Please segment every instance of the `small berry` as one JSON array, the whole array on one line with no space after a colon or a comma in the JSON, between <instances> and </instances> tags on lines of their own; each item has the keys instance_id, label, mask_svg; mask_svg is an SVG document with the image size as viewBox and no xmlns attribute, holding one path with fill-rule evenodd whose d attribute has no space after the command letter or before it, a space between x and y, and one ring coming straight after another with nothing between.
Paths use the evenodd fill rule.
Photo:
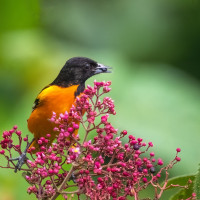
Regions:
<instances>
[{"instance_id":1,"label":"small berry","mask_svg":"<svg viewBox=\"0 0 200 200\"><path fill-rule=\"evenodd\" d=\"M155 167L151 167L150 170L151 173L155 173L156 169L155 171Z\"/></svg>"},{"instance_id":2,"label":"small berry","mask_svg":"<svg viewBox=\"0 0 200 200\"><path fill-rule=\"evenodd\" d=\"M123 135L127 135L127 131L125 130L123 130L122 133Z\"/></svg>"},{"instance_id":3,"label":"small berry","mask_svg":"<svg viewBox=\"0 0 200 200\"><path fill-rule=\"evenodd\" d=\"M144 177L143 180L144 183L148 183L146 182L148 181L146 177Z\"/></svg>"},{"instance_id":4,"label":"small berry","mask_svg":"<svg viewBox=\"0 0 200 200\"><path fill-rule=\"evenodd\" d=\"M136 138L134 136L130 135L129 134L129 138L130 140L134 140Z\"/></svg>"},{"instance_id":5,"label":"small berry","mask_svg":"<svg viewBox=\"0 0 200 200\"><path fill-rule=\"evenodd\" d=\"M19 137L21 135L21 131L17 130L19 131L16 131L16 133Z\"/></svg>"},{"instance_id":6,"label":"small berry","mask_svg":"<svg viewBox=\"0 0 200 200\"><path fill-rule=\"evenodd\" d=\"M41 145L42 145L43 141L42 143L42 140L38 140L38 144Z\"/></svg>"},{"instance_id":7,"label":"small berry","mask_svg":"<svg viewBox=\"0 0 200 200\"><path fill-rule=\"evenodd\" d=\"M151 147L153 147L153 143L151 142L150 142L147 144Z\"/></svg>"},{"instance_id":8,"label":"small berry","mask_svg":"<svg viewBox=\"0 0 200 200\"><path fill-rule=\"evenodd\" d=\"M146 146L146 143L142 143L142 146Z\"/></svg>"},{"instance_id":9,"label":"small berry","mask_svg":"<svg viewBox=\"0 0 200 200\"><path fill-rule=\"evenodd\" d=\"M47 179L46 184L50 185L52 183L49 179L48 181Z\"/></svg>"},{"instance_id":10,"label":"small berry","mask_svg":"<svg viewBox=\"0 0 200 200\"><path fill-rule=\"evenodd\" d=\"M0 153L1 154L3 155L5 152L4 150L1 150Z\"/></svg>"},{"instance_id":11,"label":"small berry","mask_svg":"<svg viewBox=\"0 0 200 200\"><path fill-rule=\"evenodd\" d=\"M34 147L29 148L32 150L30 151L33 151L37 148Z\"/></svg>"},{"instance_id":12,"label":"small berry","mask_svg":"<svg viewBox=\"0 0 200 200\"><path fill-rule=\"evenodd\" d=\"M103 182L103 179L100 177L97 178L98 182Z\"/></svg>"},{"instance_id":13,"label":"small berry","mask_svg":"<svg viewBox=\"0 0 200 200\"><path fill-rule=\"evenodd\" d=\"M147 169L143 169L143 173L146 173L144 174L148 173L148 170Z\"/></svg>"},{"instance_id":14,"label":"small berry","mask_svg":"<svg viewBox=\"0 0 200 200\"><path fill-rule=\"evenodd\" d=\"M179 161L177 162L181 161L181 158L179 157L174 158L177 160L175 161Z\"/></svg>"},{"instance_id":15,"label":"small berry","mask_svg":"<svg viewBox=\"0 0 200 200\"><path fill-rule=\"evenodd\" d=\"M158 173L156 176L158 178L162 177L160 176L162 175Z\"/></svg>"},{"instance_id":16,"label":"small berry","mask_svg":"<svg viewBox=\"0 0 200 200\"><path fill-rule=\"evenodd\" d=\"M14 128L13 129L15 130L19 127L16 125L12 127Z\"/></svg>"},{"instance_id":17,"label":"small berry","mask_svg":"<svg viewBox=\"0 0 200 200\"><path fill-rule=\"evenodd\" d=\"M196 197L196 193L192 193L192 197Z\"/></svg>"},{"instance_id":18,"label":"small berry","mask_svg":"<svg viewBox=\"0 0 200 200\"><path fill-rule=\"evenodd\" d=\"M142 172L143 171L143 167L138 167L138 172Z\"/></svg>"},{"instance_id":19,"label":"small berry","mask_svg":"<svg viewBox=\"0 0 200 200\"><path fill-rule=\"evenodd\" d=\"M143 161L146 162L149 160L145 157L144 159L143 157Z\"/></svg>"},{"instance_id":20,"label":"small berry","mask_svg":"<svg viewBox=\"0 0 200 200\"><path fill-rule=\"evenodd\" d=\"M133 149L135 150L139 150L140 149L140 145L136 144L134 144Z\"/></svg>"},{"instance_id":21,"label":"small berry","mask_svg":"<svg viewBox=\"0 0 200 200\"><path fill-rule=\"evenodd\" d=\"M150 154L151 157L155 156L155 154L156 153L152 152Z\"/></svg>"},{"instance_id":22,"label":"small berry","mask_svg":"<svg viewBox=\"0 0 200 200\"><path fill-rule=\"evenodd\" d=\"M72 127L70 127L66 130L68 130L68 132L72 133L74 130Z\"/></svg>"},{"instance_id":23,"label":"small berry","mask_svg":"<svg viewBox=\"0 0 200 200\"><path fill-rule=\"evenodd\" d=\"M73 128L75 129L79 129L79 125L77 124L73 124Z\"/></svg>"},{"instance_id":24,"label":"small berry","mask_svg":"<svg viewBox=\"0 0 200 200\"><path fill-rule=\"evenodd\" d=\"M160 159L158 159L158 165L163 165L163 161Z\"/></svg>"}]
</instances>

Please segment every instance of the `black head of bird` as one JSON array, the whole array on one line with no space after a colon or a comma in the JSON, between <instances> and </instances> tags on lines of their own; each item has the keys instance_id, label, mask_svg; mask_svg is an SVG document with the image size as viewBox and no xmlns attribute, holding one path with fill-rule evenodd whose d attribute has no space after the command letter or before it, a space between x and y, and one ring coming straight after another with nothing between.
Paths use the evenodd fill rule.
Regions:
<instances>
[{"instance_id":1,"label":"black head of bird","mask_svg":"<svg viewBox=\"0 0 200 200\"><path fill-rule=\"evenodd\" d=\"M61 70L57 77L52 83L52 84L62 86L67 87L71 85L75 85L84 84L87 79L94 75L102 73L109 73L112 71L109 71L110 67L105 66L91 59L83 57L73 57L67 61Z\"/></svg>"}]
</instances>

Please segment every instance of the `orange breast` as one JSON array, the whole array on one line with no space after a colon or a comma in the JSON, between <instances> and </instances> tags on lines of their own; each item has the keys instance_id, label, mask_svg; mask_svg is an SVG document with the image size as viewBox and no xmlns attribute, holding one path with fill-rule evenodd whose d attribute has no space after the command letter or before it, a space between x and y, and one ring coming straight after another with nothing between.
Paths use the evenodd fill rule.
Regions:
<instances>
[{"instance_id":1,"label":"orange breast","mask_svg":"<svg viewBox=\"0 0 200 200\"><path fill-rule=\"evenodd\" d=\"M52 136L51 140L53 140L55 137L56 132L52 131L55 126L56 125L48 120L52 117L52 113L54 112L58 115L67 111L69 112L70 109L75 100L75 91L77 90L78 86L79 85L74 85L66 88L62 88L58 86L52 86L48 87L45 89L38 95L39 103L38 107L32 112L28 120L28 129L33 133L36 140L36 142L39 137L46 136L49 132ZM34 144L31 146L35 146Z\"/></svg>"}]
</instances>

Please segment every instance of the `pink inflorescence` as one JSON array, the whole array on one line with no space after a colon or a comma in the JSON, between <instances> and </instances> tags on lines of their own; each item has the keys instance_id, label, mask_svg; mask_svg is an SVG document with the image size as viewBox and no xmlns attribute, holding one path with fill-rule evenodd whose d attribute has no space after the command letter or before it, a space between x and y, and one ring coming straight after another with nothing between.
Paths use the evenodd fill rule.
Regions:
<instances>
[{"instance_id":1,"label":"pink inflorescence","mask_svg":"<svg viewBox=\"0 0 200 200\"><path fill-rule=\"evenodd\" d=\"M22 140L24 140L27 144L28 136L24 137L26 138L22 138L21 134L22 134L20 130L18 130L18 128L15 124L12 129L8 131L4 131L2 135L3 139L3 140L0 141L0 145L2 149L1 151L0 149L0 154L4 155L6 151L10 153L11 153L12 148L13 149L20 154L22 153L21 147L22 143ZM17 136L15 137L18 138L18 144L14 144L13 141L13 136Z\"/></svg>"},{"instance_id":2,"label":"pink inflorescence","mask_svg":"<svg viewBox=\"0 0 200 200\"><path fill-rule=\"evenodd\" d=\"M21 169L27 172L25 178L31 186L27 190L29 194L33 193L38 198L46 198L55 197L62 194L65 200L71 193L72 187L68 182L73 179L75 189L74 194L84 194L91 199L102 199L125 200L129 196L133 196L137 199L138 193L149 185L157 186L162 172L166 172L175 164L181 160L177 155L181 151L179 147L175 157L168 166L163 167L163 160L160 158L156 159L154 152L147 153L153 146L153 142L145 143L142 138L137 138L132 135L127 136L128 132L125 130L119 132L109 121L109 116L116 114L114 103L110 97L99 98L104 94L110 91L111 82L95 82L93 87L87 86L83 94L76 98L76 102L68 112L63 113L58 116L53 112L50 122L55 123L54 131L57 136L55 142L51 144L51 135L47 133L45 137L39 138L37 142L40 149L36 154L31 153L35 151L34 146L28 149L29 157L24 168ZM0 152L8 161L8 166L5 168L15 168L15 162L9 160L14 150L21 154L22 152L22 141L28 142L28 137L22 138L21 133L15 125L12 130L3 132L3 139L0 144L2 148ZM81 125L84 130L83 139L81 140L77 131ZM19 144L15 145L12 139L14 135L18 137ZM127 142L123 145L122 140Z\"/></svg>"}]
</instances>

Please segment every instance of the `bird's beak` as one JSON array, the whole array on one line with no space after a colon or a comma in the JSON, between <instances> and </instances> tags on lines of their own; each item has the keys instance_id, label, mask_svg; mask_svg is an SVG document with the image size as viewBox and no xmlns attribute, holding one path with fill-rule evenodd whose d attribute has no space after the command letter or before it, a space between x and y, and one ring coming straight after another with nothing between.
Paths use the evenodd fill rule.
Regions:
<instances>
[{"instance_id":1,"label":"bird's beak","mask_svg":"<svg viewBox=\"0 0 200 200\"><path fill-rule=\"evenodd\" d=\"M95 70L95 74L104 73L110 73L112 72L108 69L112 69L112 68L99 63L98 64L98 65Z\"/></svg>"}]
</instances>

